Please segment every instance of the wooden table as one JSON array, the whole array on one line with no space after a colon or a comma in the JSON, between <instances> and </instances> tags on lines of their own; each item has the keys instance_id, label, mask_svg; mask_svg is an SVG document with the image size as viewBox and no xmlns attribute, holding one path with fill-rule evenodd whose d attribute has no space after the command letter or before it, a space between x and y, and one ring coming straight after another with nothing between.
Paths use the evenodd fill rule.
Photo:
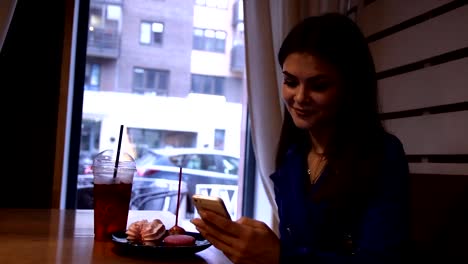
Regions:
<instances>
[{"instance_id":1,"label":"wooden table","mask_svg":"<svg viewBox=\"0 0 468 264\"><path fill-rule=\"evenodd\" d=\"M218 264L231 263L221 252L212 246L190 257L181 259L161 259L156 256L145 257L127 256L116 253L113 242L102 242L94 241L93 218L93 210L27 209L0 209L0 263L4 264L11 263L108 263L195 263ZM130 211L128 223L138 220L159 218L170 228L175 224L175 217L172 213L164 211Z\"/></svg>"}]
</instances>

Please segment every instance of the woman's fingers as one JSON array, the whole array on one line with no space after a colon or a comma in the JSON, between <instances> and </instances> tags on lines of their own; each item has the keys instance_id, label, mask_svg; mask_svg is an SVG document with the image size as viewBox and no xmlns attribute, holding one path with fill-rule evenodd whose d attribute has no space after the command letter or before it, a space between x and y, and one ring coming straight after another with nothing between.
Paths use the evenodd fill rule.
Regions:
<instances>
[{"instance_id":1,"label":"woman's fingers","mask_svg":"<svg viewBox=\"0 0 468 264\"><path fill-rule=\"evenodd\" d=\"M205 222L202 219L196 218L191 221L196 227L196 228L202 235L206 239L214 246L218 249L222 251L225 255L229 257L236 253L235 245L238 243L239 238L233 236L222 231L210 224Z\"/></svg>"},{"instance_id":2,"label":"woman's fingers","mask_svg":"<svg viewBox=\"0 0 468 264\"><path fill-rule=\"evenodd\" d=\"M234 222L215 215L205 212L201 214L203 218L197 218L192 220L192 222L200 233L217 248L223 252L229 259L235 263L277 263L279 251L279 240L272 230L264 223L253 219L244 217Z\"/></svg>"},{"instance_id":3,"label":"woman's fingers","mask_svg":"<svg viewBox=\"0 0 468 264\"><path fill-rule=\"evenodd\" d=\"M242 225L246 225L254 228L261 229L270 229L265 223L251 218L245 217L241 217L240 219L236 221L238 223Z\"/></svg>"},{"instance_id":4,"label":"woman's fingers","mask_svg":"<svg viewBox=\"0 0 468 264\"><path fill-rule=\"evenodd\" d=\"M213 212L207 210L199 213L202 217L203 221L204 221L210 224L220 230L222 230L223 233L228 234L234 237L238 237L240 232L242 231L242 225L241 225L236 222L230 220Z\"/></svg>"}]
</instances>

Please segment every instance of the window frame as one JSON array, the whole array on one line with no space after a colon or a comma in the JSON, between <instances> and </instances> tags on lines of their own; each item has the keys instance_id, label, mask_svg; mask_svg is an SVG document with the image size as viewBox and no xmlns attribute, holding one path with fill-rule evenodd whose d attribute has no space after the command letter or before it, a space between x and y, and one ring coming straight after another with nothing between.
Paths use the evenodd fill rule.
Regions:
<instances>
[{"instance_id":1,"label":"window frame","mask_svg":"<svg viewBox=\"0 0 468 264\"><path fill-rule=\"evenodd\" d=\"M135 66L133 67L132 84L132 93L143 94L150 93L154 93L159 96L169 96L170 76L170 71L162 69L154 69L142 67ZM136 88L136 74L135 76L137 70L143 71L142 82L142 88ZM145 87L148 82L153 82L154 87ZM154 74L154 80L152 81L147 78L149 78L148 74ZM162 80L161 76L165 75L166 81ZM160 86L163 81L165 86L165 87L161 88Z\"/></svg>"},{"instance_id":2,"label":"window frame","mask_svg":"<svg viewBox=\"0 0 468 264\"><path fill-rule=\"evenodd\" d=\"M140 28L139 29L139 45L158 46L162 46L164 41L165 26L164 22L159 21L142 20L139 24ZM149 26L149 42L143 42L142 40L143 30L142 28L145 23ZM158 24L162 26L162 30L161 32L154 32L153 27L157 24ZM159 41L155 41L155 34L157 33L161 34L160 35L160 39Z\"/></svg>"},{"instance_id":3,"label":"window frame","mask_svg":"<svg viewBox=\"0 0 468 264\"><path fill-rule=\"evenodd\" d=\"M70 132L68 143L68 147L64 162L65 172L64 187L62 190L62 195L65 199L64 205L65 209L76 209L77 177L79 159L81 134L83 97L84 93L84 81L85 71L88 28L90 1L79 1L77 10L75 47L74 51L75 61L72 68L73 82L71 89L72 99L71 103L69 128ZM251 135L251 129L248 105L246 105L246 125L245 136L246 140L245 144L243 181L242 202L240 214L249 217L254 217L255 184L256 164Z\"/></svg>"},{"instance_id":4,"label":"window frame","mask_svg":"<svg viewBox=\"0 0 468 264\"><path fill-rule=\"evenodd\" d=\"M193 74L192 72L191 77L191 93L205 94L212 95L225 96L227 79L225 76L206 75L198 74ZM200 85L195 90L194 87L195 83L199 83ZM216 86L220 80L221 82L222 80L221 87ZM194 77L198 79L197 81L194 81ZM221 92L217 92L218 89L221 89ZM210 92L205 92L208 88ZM208 83L209 87L206 87ZM201 90L203 91L198 91Z\"/></svg>"},{"instance_id":5,"label":"window frame","mask_svg":"<svg viewBox=\"0 0 468 264\"><path fill-rule=\"evenodd\" d=\"M227 32L223 30L210 29L206 28L194 27L192 35L193 40L192 49L202 51L220 53L226 53L226 48ZM223 34L225 38L221 38L220 34ZM200 31L203 34L199 34Z\"/></svg>"}]
</instances>

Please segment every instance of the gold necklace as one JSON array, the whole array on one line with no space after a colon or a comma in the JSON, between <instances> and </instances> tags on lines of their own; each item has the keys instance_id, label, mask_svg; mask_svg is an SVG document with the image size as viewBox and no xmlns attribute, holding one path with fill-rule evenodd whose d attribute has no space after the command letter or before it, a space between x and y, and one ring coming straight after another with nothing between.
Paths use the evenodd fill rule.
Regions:
<instances>
[{"instance_id":1,"label":"gold necklace","mask_svg":"<svg viewBox=\"0 0 468 264\"><path fill-rule=\"evenodd\" d=\"M319 153L311 151L308 156L308 167L307 172L309 176L311 183L311 184L315 184L319 178L323 171L327 163L327 160L324 154ZM314 158L312 153L317 154L315 155L319 156L318 158ZM312 167L313 171L310 169Z\"/></svg>"}]
</instances>

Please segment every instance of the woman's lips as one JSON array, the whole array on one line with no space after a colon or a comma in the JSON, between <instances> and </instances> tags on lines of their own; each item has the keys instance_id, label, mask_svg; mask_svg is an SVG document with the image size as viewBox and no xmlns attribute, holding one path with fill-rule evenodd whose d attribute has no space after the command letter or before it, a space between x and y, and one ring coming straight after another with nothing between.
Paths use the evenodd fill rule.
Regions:
<instances>
[{"instance_id":1,"label":"woman's lips","mask_svg":"<svg viewBox=\"0 0 468 264\"><path fill-rule=\"evenodd\" d=\"M317 111L307 109L303 109L293 108L295 112L298 116L309 116L315 113Z\"/></svg>"}]
</instances>

